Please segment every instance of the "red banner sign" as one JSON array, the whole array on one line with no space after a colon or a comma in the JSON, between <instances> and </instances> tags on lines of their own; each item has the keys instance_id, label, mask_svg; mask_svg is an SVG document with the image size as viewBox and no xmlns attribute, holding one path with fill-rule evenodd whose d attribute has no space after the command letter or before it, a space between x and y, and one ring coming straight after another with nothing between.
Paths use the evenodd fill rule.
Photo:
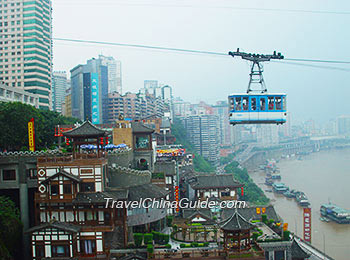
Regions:
<instances>
[{"instance_id":1,"label":"red banner sign","mask_svg":"<svg viewBox=\"0 0 350 260\"><path fill-rule=\"evenodd\" d=\"M304 236L304 240L311 243L311 208L304 208L303 213L303 218Z\"/></svg>"},{"instance_id":2,"label":"red banner sign","mask_svg":"<svg viewBox=\"0 0 350 260\"><path fill-rule=\"evenodd\" d=\"M29 150L31 151L35 151L35 139L34 122L34 118L32 118L28 123L28 130L29 146Z\"/></svg>"}]
</instances>

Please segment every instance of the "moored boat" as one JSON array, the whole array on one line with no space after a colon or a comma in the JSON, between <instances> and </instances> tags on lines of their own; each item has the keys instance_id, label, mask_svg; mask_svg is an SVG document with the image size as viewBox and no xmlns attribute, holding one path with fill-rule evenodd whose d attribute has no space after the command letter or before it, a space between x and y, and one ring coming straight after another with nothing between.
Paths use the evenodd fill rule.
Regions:
<instances>
[{"instance_id":1,"label":"moored boat","mask_svg":"<svg viewBox=\"0 0 350 260\"><path fill-rule=\"evenodd\" d=\"M274 183L272 186L274 191L278 193L283 193L289 190L289 188L283 183Z\"/></svg>"},{"instance_id":2,"label":"moored boat","mask_svg":"<svg viewBox=\"0 0 350 260\"><path fill-rule=\"evenodd\" d=\"M333 204L329 203L330 204L322 204L320 208L320 212L322 216L335 222L341 224L350 224L350 211L339 207Z\"/></svg>"}]
</instances>

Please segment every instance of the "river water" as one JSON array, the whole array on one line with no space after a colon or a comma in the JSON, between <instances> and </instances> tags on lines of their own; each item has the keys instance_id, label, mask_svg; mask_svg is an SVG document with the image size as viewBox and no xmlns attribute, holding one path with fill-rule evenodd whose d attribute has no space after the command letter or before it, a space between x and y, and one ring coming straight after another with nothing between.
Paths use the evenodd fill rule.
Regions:
<instances>
[{"instance_id":1,"label":"river water","mask_svg":"<svg viewBox=\"0 0 350 260\"><path fill-rule=\"evenodd\" d=\"M320 219L320 205L329 201L345 209L350 209L350 149L333 150L317 152L304 156L300 160L294 157L287 159L283 159L277 164L280 169L281 181L292 189L303 191L307 196L311 204L312 212L312 244L319 249L337 260L350 260L350 224L339 224L332 222L322 222ZM302 208L292 199L288 199L282 195L269 192L264 193L269 197L277 212L289 225L289 229L301 237L303 236L303 229ZM264 184L266 174L262 171L251 172L251 177L264 191L271 188Z\"/></svg>"}]
</instances>

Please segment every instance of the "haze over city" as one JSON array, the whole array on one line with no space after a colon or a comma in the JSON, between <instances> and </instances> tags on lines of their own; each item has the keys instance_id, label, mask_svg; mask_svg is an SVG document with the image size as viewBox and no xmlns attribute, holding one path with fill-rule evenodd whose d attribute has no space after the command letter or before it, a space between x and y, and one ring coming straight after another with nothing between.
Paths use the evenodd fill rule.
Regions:
<instances>
[{"instance_id":1,"label":"haze over city","mask_svg":"<svg viewBox=\"0 0 350 260\"><path fill-rule=\"evenodd\" d=\"M335 60L350 60L348 49L350 34L343 25L349 21L350 4L346 1L263 1L198 1L116 1L112 0L94 1L71 1L62 0L53 2L53 38L63 38L149 45L226 53L238 49L248 52L270 54L275 50L282 53L287 58L297 58ZM173 94L191 102L205 101L213 104L218 100L227 100L228 94L235 92L246 92L249 74L249 63L237 58L198 54L187 54L163 51L152 51L145 49L75 43L54 40L54 70L68 70L99 54L110 55L122 61L123 92L137 92L143 85L145 79L153 79L173 87ZM312 118L318 121L325 121L345 113L350 108L346 98L350 93L347 81L348 71L301 66L302 64L350 69L347 64L298 63L299 66L284 62L266 62L264 75L268 90L272 92L285 92L288 96L288 108L294 120L304 120Z\"/></svg>"}]
</instances>

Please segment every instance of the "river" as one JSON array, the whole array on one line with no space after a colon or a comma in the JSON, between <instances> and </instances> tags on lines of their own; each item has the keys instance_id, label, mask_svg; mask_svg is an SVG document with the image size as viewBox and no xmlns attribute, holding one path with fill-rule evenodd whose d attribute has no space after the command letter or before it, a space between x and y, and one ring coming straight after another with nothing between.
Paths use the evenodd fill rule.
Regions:
<instances>
[{"instance_id":1,"label":"river","mask_svg":"<svg viewBox=\"0 0 350 260\"><path fill-rule=\"evenodd\" d=\"M337 260L346 260L350 259L350 224L339 224L332 222L325 223L320 220L320 205L329 201L345 209L350 209L350 149L343 150L335 150L323 151L304 156L299 160L294 157L287 159L283 159L277 164L280 169L281 181L292 189L303 191L307 196L311 204L312 212L312 244L319 249ZM288 199L282 195L269 192L264 193L269 197L277 212L289 225L289 229L301 237L303 236L303 229L302 208L292 199ZM266 174L262 171L251 172L251 177L264 191L271 188L264 184Z\"/></svg>"}]
</instances>

